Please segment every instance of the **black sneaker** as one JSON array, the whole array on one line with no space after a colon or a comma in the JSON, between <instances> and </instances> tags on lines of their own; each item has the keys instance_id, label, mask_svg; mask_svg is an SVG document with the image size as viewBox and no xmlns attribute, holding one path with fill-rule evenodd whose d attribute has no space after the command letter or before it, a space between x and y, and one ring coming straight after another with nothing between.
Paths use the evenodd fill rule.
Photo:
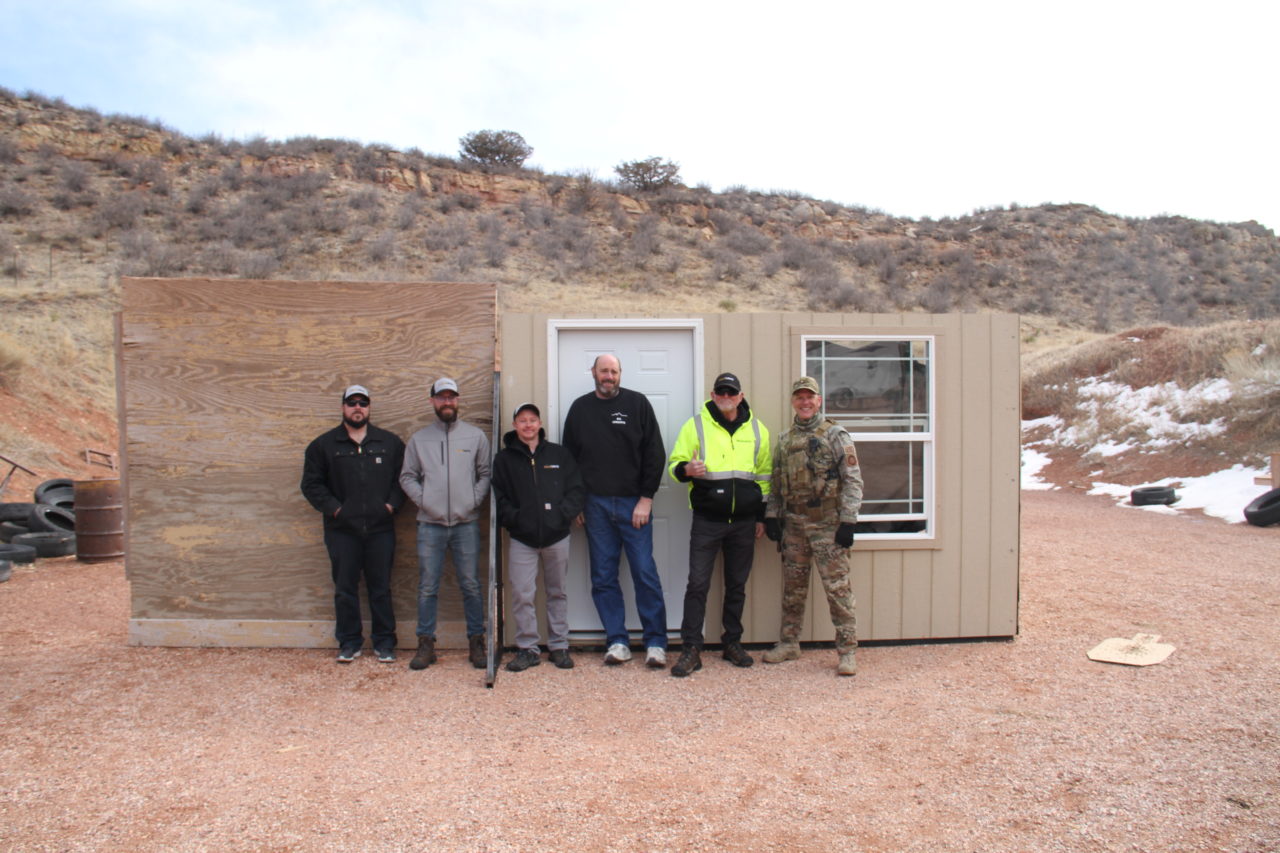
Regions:
<instances>
[{"instance_id":1,"label":"black sneaker","mask_svg":"<svg viewBox=\"0 0 1280 853\"><path fill-rule=\"evenodd\" d=\"M675 677L685 677L702 668L699 648L688 646L683 649L676 663L671 670L671 675Z\"/></svg>"},{"instance_id":2,"label":"black sneaker","mask_svg":"<svg viewBox=\"0 0 1280 853\"><path fill-rule=\"evenodd\" d=\"M376 650L377 659L379 663L394 663L396 660L395 652L393 648L384 648Z\"/></svg>"},{"instance_id":3,"label":"black sneaker","mask_svg":"<svg viewBox=\"0 0 1280 853\"><path fill-rule=\"evenodd\" d=\"M349 664L357 658L361 656L361 650L358 648L345 648L340 650L335 661L340 664Z\"/></svg>"},{"instance_id":4,"label":"black sneaker","mask_svg":"<svg viewBox=\"0 0 1280 853\"><path fill-rule=\"evenodd\" d=\"M723 658L731 663L735 666L744 668L752 666L754 662L753 658L747 653L740 643L736 642L732 642L725 645L723 651Z\"/></svg>"},{"instance_id":5,"label":"black sneaker","mask_svg":"<svg viewBox=\"0 0 1280 853\"><path fill-rule=\"evenodd\" d=\"M574 662L567 648L551 650L549 658L552 663L558 668L565 669L570 669L574 667Z\"/></svg>"},{"instance_id":6,"label":"black sneaker","mask_svg":"<svg viewBox=\"0 0 1280 853\"><path fill-rule=\"evenodd\" d=\"M540 652L535 649L520 649L514 658L505 665L506 670L512 672L520 672L532 667L540 664Z\"/></svg>"}]
</instances>

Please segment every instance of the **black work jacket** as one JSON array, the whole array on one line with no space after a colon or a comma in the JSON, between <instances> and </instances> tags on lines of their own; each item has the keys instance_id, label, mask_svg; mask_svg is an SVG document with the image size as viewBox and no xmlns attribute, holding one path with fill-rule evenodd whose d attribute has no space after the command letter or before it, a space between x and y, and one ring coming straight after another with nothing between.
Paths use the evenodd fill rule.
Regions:
<instances>
[{"instance_id":1,"label":"black work jacket","mask_svg":"<svg viewBox=\"0 0 1280 853\"><path fill-rule=\"evenodd\" d=\"M492 472L492 485L497 504L500 524L509 531L512 538L532 548L543 548L558 542L570 533L570 525L585 505L585 487L573 456L563 446L545 440L545 431L540 429L537 450L533 454L512 429L504 435L504 448L495 455Z\"/></svg>"},{"instance_id":2,"label":"black work jacket","mask_svg":"<svg viewBox=\"0 0 1280 853\"><path fill-rule=\"evenodd\" d=\"M363 444L357 444L350 438L344 425L340 424L335 428L322 434L310 443L305 452L301 491L310 504L323 515L326 528L341 529L361 536L393 528L394 513L404 504L405 496L398 482L404 455L404 443L393 433L369 424Z\"/></svg>"}]
</instances>

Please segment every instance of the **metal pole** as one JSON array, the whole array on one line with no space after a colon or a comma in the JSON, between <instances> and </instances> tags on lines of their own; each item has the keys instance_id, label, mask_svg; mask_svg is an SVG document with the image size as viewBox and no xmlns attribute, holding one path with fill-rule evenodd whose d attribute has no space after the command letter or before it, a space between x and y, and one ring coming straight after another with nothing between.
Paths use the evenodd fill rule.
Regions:
<instances>
[{"instance_id":1,"label":"metal pole","mask_svg":"<svg viewBox=\"0 0 1280 853\"><path fill-rule=\"evenodd\" d=\"M501 542L495 502L491 496L489 510L489 573L488 596L488 629L486 637L486 667L485 684L489 689L494 686L501 656L503 630L501 601L502 589L502 568L500 548ZM500 371L495 371L493 375L493 388L491 434L491 447L497 449L501 438L500 397Z\"/></svg>"}]
</instances>

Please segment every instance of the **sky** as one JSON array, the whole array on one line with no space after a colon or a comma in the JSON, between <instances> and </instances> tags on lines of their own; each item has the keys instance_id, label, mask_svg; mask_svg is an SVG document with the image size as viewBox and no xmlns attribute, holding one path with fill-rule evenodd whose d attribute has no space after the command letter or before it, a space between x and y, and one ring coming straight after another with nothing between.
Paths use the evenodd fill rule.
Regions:
<instances>
[{"instance_id":1,"label":"sky","mask_svg":"<svg viewBox=\"0 0 1280 853\"><path fill-rule=\"evenodd\" d=\"M960 216L982 207L1082 202L1122 216L1179 215L1222 222L1254 220L1280 231L1280 171L1277 167L1275 33L1280 30L1280 4L1258 0L1019 2L792 2L649 0L643 4L577 0L362 0L209 0L200 4L161 0L0 0L0 85L20 94L31 90L82 107L155 119L192 137L212 133L228 138L336 137L456 157L459 138L478 129L515 130L535 149L527 164L554 173L585 172L612 179L616 164L653 156L677 162L685 184L793 192L909 218Z\"/></svg>"}]
</instances>

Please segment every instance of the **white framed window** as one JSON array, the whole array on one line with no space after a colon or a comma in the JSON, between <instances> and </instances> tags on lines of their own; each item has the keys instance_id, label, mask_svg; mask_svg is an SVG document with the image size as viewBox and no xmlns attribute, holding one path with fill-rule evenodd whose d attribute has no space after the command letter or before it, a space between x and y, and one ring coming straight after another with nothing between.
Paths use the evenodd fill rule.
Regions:
<instances>
[{"instance_id":1,"label":"white framed window","mask_svg":"<svg viewBox=\"0 0 1280 853\"><path fill-rule=\"evenodd\" d=\"M800 336L805 374L816 378L823 391L823 413L852 433L857 449L865 489L857 529L858 536L873 539L934 539L935 392L934 381L935 337L927 335L892 334L868 335L816 334Z\"/></svg>"}]
</instances>

